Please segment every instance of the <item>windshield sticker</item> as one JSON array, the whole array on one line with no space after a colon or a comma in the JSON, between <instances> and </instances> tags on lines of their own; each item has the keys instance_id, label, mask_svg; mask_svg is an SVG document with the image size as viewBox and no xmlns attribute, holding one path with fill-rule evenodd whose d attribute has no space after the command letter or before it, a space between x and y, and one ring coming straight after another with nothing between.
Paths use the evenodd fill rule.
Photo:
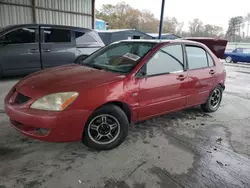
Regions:
<instances>
[{"instance_id":1,"label":"windshield sticker","mask_svg":"<svg viewBox=\"0 0 250 188\"><path fill-rule=\"evenodd\" d=\"M136 61L140 59L140 56L138 56L134 54L130 53L127 53L123 56L134 61Z\"/></svg>"}]
</instances>

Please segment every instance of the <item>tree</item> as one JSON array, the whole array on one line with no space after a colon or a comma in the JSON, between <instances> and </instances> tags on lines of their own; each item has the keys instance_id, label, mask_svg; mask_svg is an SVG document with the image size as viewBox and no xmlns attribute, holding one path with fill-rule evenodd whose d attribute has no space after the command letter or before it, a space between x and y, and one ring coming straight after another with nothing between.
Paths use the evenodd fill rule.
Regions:
<instances>
[{"instance_id":1,"label":"tree","mask_svg":"<svg viewBox=\"0 0 250 188\"><path fill-rule=\"evenodd\" d=\"M96 17L98 18L106 21L109 22L109 27L112 29L127 28L128 22L132 22L127 19L124 19L128 17L132 18L130 14L132 13L133 9L132 7L124 2L122 2L115 5L107 4L102 5L102 9L101 7L100 11L96 11ZM136 15L135 16L136 18Z\"/></svg>"},{"instance_id":2,"label":"tree","mask_svg":"<svg viewBox=\"0 0 250 188\"><path fill-rule=\"evenodd\" d=\"M196 18L197 19L195 19L191 22L189 22L189 32L190 36L193 36L198 37L203 36L204 29L203 22L200 20Z\"/></svg>"},{"instance_id":3,"label":"tree","mask_svg":"<svg viewBox=\"0 0 250 188\"><path fill-rule=\"evenodd\" d=\"M96 18L98 18L106 21L109 22L109 28L112 29L122 29L127 28L134 29L138 29L145 32L157 32L158 28L159 22L150 11L141 11L137 9L132 8L132 7L124 2L120 2L122 3L118 3L115 5L107 4L103 5L100 11L96 10Z\"/></svg>"},{"instance_id":4,"label":"tree","mask_svg":"<svg viewBox=\"0 0 250 188\"><path fill-rule=\"evenodd\" d=\"M159 20L154 17L154 14L147 10L143 10L141 13L141 15L139 19L140 19L140 23L138 29L144 32L158 32L159 28Z\"/></svg>"},{"instance_id":5,"label":"tree","mask_svg":"<svg viewBox=\"0 0 250 188\"><path fill-rule=\"evenodd\" d=\"M246 37L248 38L249 37L249 33L250 21L250 13L248 13L245 18L245 19L247 23L247 32Z\"/></svg>"},{"instance_id":6,"label":"tree","mask_svg":"<svg viewBox=\"0 0 250 188\"><path fill-rule=\"evenodd\" d=\"M223 28L219 26L207 24L205 25L204 26L203 36L208 37L217 37L221 36L223 32Z\"/></svg>"},{"instance_id":7,"label":"tree","mask_svg":"<svg viewBox=\"0 0 250 188\"><path fill-rule=\"evenodd\" d=\"M232 41L238 40L236 41L241 40L241 29L243 28L244 24L244 18L242 16L238 16L230 18L228 25L228 29L226 35L228 39L229 37L229 40L234 40Z\"/></svg>"},{"instance_id":8,"label":"tree","mask_svg":"<svg viewBox=\"0 0 250 188\"><path fill-rule=\"evenodd\" d=\"M183 26L184 23L182 22L183 23L178 22L178 20L174 17L165 17L163 23L163 32L168 33L181 33Z\"/></svg>"},{"instance_id":9,"label":"tree","mask_svg":"<svg viewBox=\"0 0 250 188\"><path fill-rule=\"evenodd\" d=\"M96 11L96 18L98 18L109 22L109 29L137 29L143 32L148 33L146 32L153 33L158 33L159 29L159 19L155 18L154 14L148 10L144 10L140 11L140 10L132 8L130 5L125 3L126 2L122 2L115 5L107 4L102 5L101 9ZM214 25L208 24L203 25L202 21L197 18L190 22L189 23L189 31L182 31L184 23L179 21L174 17L165 17L163 23L163 32L168 33L173 33L180 36L186 37L190 36L194 36L199 37L199 36L210 37L223 37L223 31L222 27ZM234 28L238 24L231 24L229 28ZM237 23L241 23L239 17ZM234 21L231 22L234 23ZM242 23L241 26L242 28Z\"/></svg>"}]
</instances>

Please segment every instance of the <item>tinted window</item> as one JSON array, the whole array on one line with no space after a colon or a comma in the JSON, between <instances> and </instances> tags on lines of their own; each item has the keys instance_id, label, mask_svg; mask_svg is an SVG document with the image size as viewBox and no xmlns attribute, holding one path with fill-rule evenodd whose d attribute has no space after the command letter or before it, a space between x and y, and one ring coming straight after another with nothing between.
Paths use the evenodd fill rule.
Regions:
<instances>
[{"instance_id":1,"label":"tinted window","mask_svg":"<svg viewBox=\"0 0 250 188\"><path fill-rule=\"evenodd\" d=\"M5 40L7 44L13 44L30 43L35 43L35 33L36 29L30 28L20 28L22 29L18 29L9 33L4 36L4 40Z\"/></svg>"},{"instance_id":2,"label":"tinted window","mask_svg":"<svg viewBox=\"0 0 250 188\"><path fill-rule=\"evenodd\" d=\"M76 40L77 45L79 43L86 43L97 42L90 34L82 32L75 32Z\"/></svg>"},{"instance_id":3,"label":"tinted window","mask_svg":"<svg viewBox=\"0 0 250 188\"><path fill-rule=\"evenodd\" d=\"M151 58L147 64L146 73L148 75L154 75L168 73L178 71L182 71L183 69L183 57L182 46L180 45L172 45L163 48L154 54L155 55Z\"/></svg>"},{"instance_id":4,"label":"tinted window","mask_svg":"<svg viewBox=\"0 0 250 188\"><path fill-rule=\"evenodd\" d=\"M187 57L189 69L195 69L208 67L207 56L205 50L201 49L203 48L192 46L187 46L186 49L187 53Z\"/></svg>"},{"instance_id":5,"label":"tinted window","mask_svg":"<svg viewBox=\"0 0 250 188\"><path fill-rule=\"evenodd\" d=\"M208 61L209 67L214 66L214 62L211 56L207 53Z\"/></svg>"},{"instance_id":6,"label":"tinted window","mask_svg":"<svg viewBox=\"0 0 250 188\"><path fill-rule=\"evenodd\" d=\"M52 29L44 29L44 39L45 43L54 43L67 42L71 42L71 32L70 30L58 29L54 29L50 28Z\"/></svg>"}]
</instances>

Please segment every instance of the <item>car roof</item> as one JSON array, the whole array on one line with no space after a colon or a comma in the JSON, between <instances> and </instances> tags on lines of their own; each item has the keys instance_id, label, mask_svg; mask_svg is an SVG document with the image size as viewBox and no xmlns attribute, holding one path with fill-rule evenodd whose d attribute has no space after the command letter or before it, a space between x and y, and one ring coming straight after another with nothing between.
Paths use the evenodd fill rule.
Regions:
<instances>
[{"instance_id":1,"label":"car roof","mask_svg":"<svg viewBox=\"0 0 250 188\"><path fill-rule=\"evenodd\" d=\"M204 44L194 41L193 41L182 39L167 40L163 39L165 40L157 39L130 39L126 40L122 40L118 42L137 42L148 43L146 42L151 43L161 44L164 43L162 44L173 43L183 43L193 45L202 45Z\"/></svg>"},{"instance_id":2,"label":"car roof","mask_svg":"<svg viewBox=\"0 0 250 188\"><path fill-rule=\"evenodd\" d=\"M78 27L72 26L61 25L51 24L18 24L14 25L11 25L5 28L8 29L9 29L21 27L32 27L36 26L39 27L37 26L48 27L56 27L65 29L76 30L80 31L89 32L94 31L94 30L87 28ZM4 29L3 27L2 29Z\"/></svg>"}]
</instances>

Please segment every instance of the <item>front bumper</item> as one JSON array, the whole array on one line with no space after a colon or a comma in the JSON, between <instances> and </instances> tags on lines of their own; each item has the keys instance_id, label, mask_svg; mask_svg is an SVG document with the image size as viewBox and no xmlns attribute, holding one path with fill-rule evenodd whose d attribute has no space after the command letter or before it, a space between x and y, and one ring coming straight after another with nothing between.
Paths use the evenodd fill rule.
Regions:
<instances>
[{"instance_id":1,"label":"front bumper","mask_svg":"<svg viewBox=\"0 0 250 188\"><path fill-rule=\"evenodd\" d=\"M5 101L5 109L6 113L10 118L13 127L25 135L44 141L55 142L62 142L79 141L82 139L82 135L84 128L86 122L91 113L90 111L79 109L67 109L61 112L53 112L38 110L27 108L27 106L17 105L13 105L8 103L8 98Z\"/></svg>"}]
</instances>

